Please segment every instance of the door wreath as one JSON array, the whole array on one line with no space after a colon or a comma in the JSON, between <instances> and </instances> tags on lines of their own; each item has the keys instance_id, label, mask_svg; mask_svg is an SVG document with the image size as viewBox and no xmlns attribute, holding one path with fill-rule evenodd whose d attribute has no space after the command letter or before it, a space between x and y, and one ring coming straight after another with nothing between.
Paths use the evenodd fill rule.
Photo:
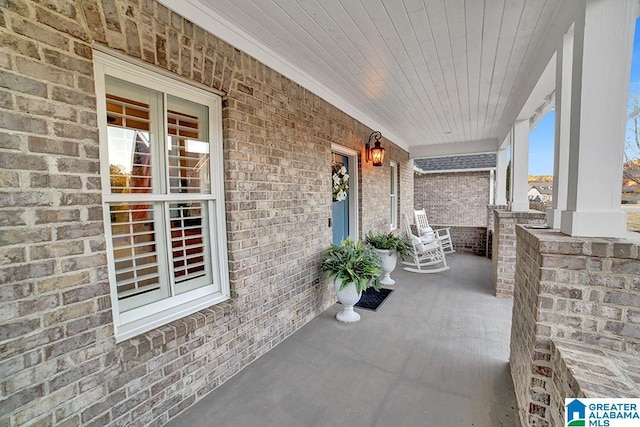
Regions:
<instances>
[{"instance_id":1,"label":"door wreath","mask_svg":"<svg viewBox=\"0 0 640 427\"><path fill-rule=\"evenodd\" d=\"M348 185L349 175L345 166L341 163L333 161L332 165L332 169L333 175L332 174L333 188L333 202L346 200L348 193L349 187Z\"/></svg>"}]
</instances>

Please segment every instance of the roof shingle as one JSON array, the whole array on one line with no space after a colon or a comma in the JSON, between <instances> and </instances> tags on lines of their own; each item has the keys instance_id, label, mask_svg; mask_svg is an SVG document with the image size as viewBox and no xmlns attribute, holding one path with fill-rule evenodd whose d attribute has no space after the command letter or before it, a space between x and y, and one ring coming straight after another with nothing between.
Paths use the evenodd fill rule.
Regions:
<instances>
[{"instance_id":1,"label":"roof shingle","mask_svg":"<svg viewBox=\"0 0 640 427\"><path fill-rule=\"evenodd\" d=\"M496 168L497 161L497 157L496 153L480 153L482 154L465 155L441 157L423 158L414 159L414 164L419 171L423 173L439 172L465 170L475 170L479 169L486 170Z\"/></svg>"}]
</instances>

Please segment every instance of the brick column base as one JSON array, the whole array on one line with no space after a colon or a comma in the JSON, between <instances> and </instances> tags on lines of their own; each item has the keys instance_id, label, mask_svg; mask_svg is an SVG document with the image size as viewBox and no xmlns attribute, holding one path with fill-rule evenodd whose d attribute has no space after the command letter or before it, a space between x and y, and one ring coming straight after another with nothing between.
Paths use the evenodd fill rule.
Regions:
<instances>
[{"instance_id":1,"label":"brick column base","mask_svg":"<svg viewBox=\"0 0 640 427\"><path fill-rule=\"evenodd\" d=\"M546 214L538 211L518 212L514 212L497 209L494 212L494 221L492 247L493 285L496 296L501 297L512 298L514 289L514 278L516 267L516 225L521 224L529 224L542 225L546 224Z\"/></svg>"}]
</instances>

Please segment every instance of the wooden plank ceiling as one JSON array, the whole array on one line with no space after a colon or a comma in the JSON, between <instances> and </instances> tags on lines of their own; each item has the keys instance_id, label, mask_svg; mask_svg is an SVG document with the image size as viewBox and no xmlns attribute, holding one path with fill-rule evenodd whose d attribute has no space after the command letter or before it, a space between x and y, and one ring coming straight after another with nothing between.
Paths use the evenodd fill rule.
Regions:
<instances>
[{"instance_id":1,"label":"wooden plank ceiling","mask_svg":"<svg viewBox=\"0 0 640 427\"><path fill-rule=\"evenodd\" d=\"M436 145L440 148L450 145L470 151L486 151L486 147L497 147L520 111L554 49L541 49L549 43L551 29L563 24L556 17L561 7L561 0L160 0L164 4L326 99L411 152L413 156L430 152L428 147Z\"/></svg>"}]
</instances>

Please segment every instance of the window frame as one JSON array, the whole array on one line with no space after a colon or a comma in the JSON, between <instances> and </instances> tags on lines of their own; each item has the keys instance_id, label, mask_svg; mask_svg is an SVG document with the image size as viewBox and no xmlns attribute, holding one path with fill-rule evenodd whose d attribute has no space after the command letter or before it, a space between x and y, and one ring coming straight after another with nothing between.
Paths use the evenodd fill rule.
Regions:
<instances>
[{"instance_id":1,"label":"window frame","mask_svg":"<svg viewBox=\"0 0 640 427\"><path fill-rule=\"evenodd\" d=\"M94 50L94 64L97 119L99 134L100 169L102 188L102 203L113 319L116 342L120 342L203 309L230 299L230 292L226 235L224 185L222 123L222 100L219 95L170 77L150 67L143 66ZM111 193L107 129L106 76L112 77L162 93L165 100L172 96L208 106L209 142L209 163L211 182L210 194L189 193L188 200L201 201L207 208L209 234L208 251L211 255L212 283L205 286L181 293L126 311L121 312L119 307L114 252L111 227L110 204L117 202L129 202L130 198L124 195ZM145 194L144 202L177 202L185 199L179 194L172 194L168 189L160 194ZM165 149L169 136L166 112L168 106L164 105L160 126L163 127L161 148ZM172 251L171 244L165 234L165 239L155 243L165 245L164 251ZM171 218L165 216L162 226L167 228ZM167 270L160 273L166 276L172 273L171 265ZM163 164L162 174L166 177L167 164Z\"/></svg>"},{"instance_id":2,"label":"window frame","mask_svg":"<svg viewBox=\"0 0 640 427\"><path fill-rule=\"evenodd\" d=\"M398 205L399 201L398 192L398 164L392 160L390 163L390 172L391 176L390 185L390 210L391 214L390 223L390 230L393 231L398 228Z\"/></svg>"}]
</instances>

